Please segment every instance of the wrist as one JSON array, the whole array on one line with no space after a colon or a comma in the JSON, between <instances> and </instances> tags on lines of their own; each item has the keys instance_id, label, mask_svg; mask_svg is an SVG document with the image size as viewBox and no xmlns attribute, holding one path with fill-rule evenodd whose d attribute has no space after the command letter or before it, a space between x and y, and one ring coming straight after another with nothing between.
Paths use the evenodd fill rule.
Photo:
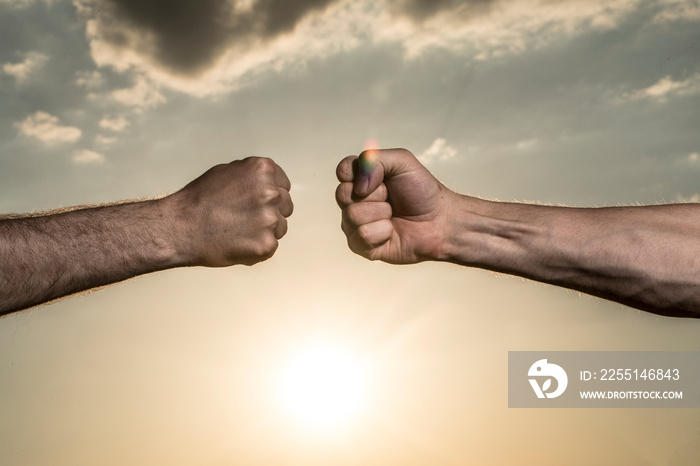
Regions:
<instances>
[{"instance_id":1,"label":"wrist","mask_svg":"<svg viewBox=\"0 0 700 466\"><path fill-rule=\"evenodd\" d=\"M546 226L539 214L539 206L490 201L463 195L458 195L447 224L443 260L457 264L516 274L527 274L527 256L538 243L538 238L546 238Z\"/></svg>"},{"instance_id":2,"label":"wrist","mask_svg":"<svg viewBox=\"0 0 700 466\"><path fill-rule=\"evenodd\" d=\"M477 266L476 259L479 255L475 249L479 244L478 232L474 228L486 218L485 213L488 208L485 203L490 202L476 198L455 193L451 200L449 212L446 219L443 246L440 256L438 260L455 263L460 265Z\"/></svg>"},{"instance_id":3,"label":"wrist","mask_svg":"<svg viewBox=\"0 0 700 466\"><path fill-rule=\"evenodd\" d=\"M190 235L187 218L177 200L173 195L149 201L152 207L151 224L151 230L160 251L160 256L168 268L196 265L189 253Z\"/></svg>"}]
</instances>

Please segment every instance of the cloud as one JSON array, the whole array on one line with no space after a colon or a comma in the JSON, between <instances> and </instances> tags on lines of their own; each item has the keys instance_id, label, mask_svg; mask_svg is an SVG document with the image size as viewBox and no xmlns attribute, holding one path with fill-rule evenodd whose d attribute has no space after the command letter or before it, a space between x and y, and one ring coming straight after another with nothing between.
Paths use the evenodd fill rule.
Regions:
<instances>
[{"instance_id":1,"label":"cloud","mask_svg":"<svg viewBox=\"0 0 700 466\"><path fill-rule=\"evenodd\" d=\"M443 138L436 138L428 149L424 151L417 157L419 161L425 165L430 165L436 161L446 161L455 157L457 153L457 150L446 143L448 142Z\"/></svg>"},{"instance_id":2,"label":"cloud","mask_svg":"<svg viewBox=\"0 0 700 466\"><path fill-rule=\"evenodd\" d=\"M662 97L669 93L677 90L682 87L683 87L683 83L679 82L675 82L670 76L666 76L654 85L647 88L640 92L644 95L651 97Z\"/></svg>"},{"instance_id":3,"label":"cloud","mask_svg":"<svg viewBox=\"0 0 700 466\"><path fill-rule=\"evenodd\" d=\"M654 84L646 88L627 94L627 97L636 99L647 98L663 101L672 96L680 96L700 93L700 72L688 78L678 81L674 80L671 76L666 76L662 78Z\"/></svg>"},{"instance_id":4,"label":"cloud","mask_svg":"<svg viewBox=\"0 0 700 466\"><path fill-rule=\"evenodd\" d=\"M586 32L612 30L633 14L646 10L650 17L670 10L668 22L684 11L679 0L509 0L237 0L204 0L197 2L182 0L72 0L86 23L86 35L93 60L100 67L110 67L135 79L132 89L117 91L113 96L117 101L143 109L165 103L164 88L200 96L221 94L258 82L261 73L303 68L307 62L364 45L401 47L408 61L440 49L454 53L462 63L498 58L556 44Z\"/></svg>"},{"instance_id":5,"label":"cloud","mask_svg":"<svg viewBox=\"0 0 700 466\"><path fill-rule=\"evenodd\" d=\"M605 1L577 0L555 1L542 0L480 1L439 1L436 5L428 6L429 1L401 0L393 5L392 12L399 8L400 14L412 18L405 22L395 18L376 31L376 40L402 44L408 58L416 58L435 49L445 49L480 60L485 60L515 54L557 43L588 31L612 29L631 13L638 9L641 0L611 0Z\"/></svg>"},{"instance_id":6,"label":"cloud","mask_svg":"<svg viewBox=\"0 0 700 466\"><path fill-rule=\"evenodd\" d=\"M24 60L18 63L7 63L2 66L2 69L5 74L12 76L20 83L24 81L29 77L31 73L41 68L49 58L45 55L37 52L28 52Z\"/></svg>"},{"instance_id":7,"label":"cloud","mask_svg":"<svg viewBox=\"0 0 700 466\"><path fill-rule=\"evenodd\" d=\"M109 49L112 54L119 55L126 61L134 60L134 54L174 74L195 76L209 68L231 47L242 49L250 48L292 31L300 20L312 12L319 10L338 0L258 0L254 2L232 2L228 0L200 0L195 2L188 0L73 0L78 10L89 17L88 32L94 52Z\"/></svg>"},{"instance_id":8,"label":"cloud","mask_svg":"<svg viewBox=\"0 0 700 466\"><path fill-rule=\"evenodd\" d=\"M532 150L538 146L539 142L540 141L536 138L530 138L532 139L527 139L519 141L515 146L518 150L523 151L528 151Z\"/></svg>"},{"instance_id":9,"label":"cloud","mask_svg":"<svg viewBox=\"0 0 700 466\"><path fill-rule=\"evenodd\" d=\"M97 163L104 163L105 159L104 155L91 150L82 149L84 150L76 150L73 154L72 160L76 163L80 164Z\"/></svg>"},{"instance_id":10,"label":"cloud","mask_svg":"<svg viewBox=\"0 0 700 466\"><path fill-rule=\"evenodd\" d=\"M95 138L95 143L99 145L106 146L108 146L114 144L117 140L117 138L112 136L108 136L100 135L98 134Z\"/></svg>"},{"instance_id":11,"label":"cloud","mask_svg":"<svg viewBox=\"0 0 700 466\"><path fill-rule=\"evenodd\" d=\"M59 118L38 110L35 114L28 117L23 121L15 123L15 125L23 135L36 138L46 143L60 143L58 142L73 143L80 139L82 133L79 128L68 126L63 126L59 124Z\"/></svg>"},{"instance_id":12,"label":"cloud","mask_svg":"<svg viewBox=\"0 0 700 466\"><path fill-rule=\"evenodd\" d=\"M1 3L11 4L14 7L20 7L20 8L28 6L34 3L35 3L36 0L0 0L0 4ZM51 3L52 0L43 0L47 3Z\"/></svg>"},{"instance_id":13,"label":"cloud","mask_svg":"<svg viewBox=\"0 0 700 466\"><path fill-rule=\"evenodd\" d=\"M141 74L135 81L133 87L120 89L113 91L111 95L114 100L124 105L135 107L139 109L143 109L155 107L167 101L160 91L160 86Z\"/></svg>"},{"instance_id":14,"label":"cloud","mask_svg":"<svg viewBox=\"0 0 700 466\"><path fill-rule=\"evenodd\" d=\"M271 70L278 71L288 66L298 66L313 57L321 57L356 46L358 42L351 31L373 14L367 15L367 4L371 10L377 10L369 0L354 2L346 0L309 0L290 2L283 0L266 0L230 2L209 0L205 2L169 1L142 2L115 0L72 0L78 11L86 22L86 37L89 43L91 56L98 67L109 67L120 73L127 73L135 79L134 89L115 93L112 97L126 105L135 105L142 109L163 103L165 99L159 90L166 88L200 96L224 93L256 81L259 73ZM151 98L144 101L133 97L148 90Z\"/></svg>"},{"instance_id":15,"label":"cloud","mask_svg":"<svg viewBox=\"0 0 700 466\"><path fill-rule=\"evenodd\" d=\"M80 71L76 73L75 84L80 87L87 89L95 89L100 87L103 83L102 74L98 71Z\"/></svg>"},{"instance_id":16,"label":"cloud","mask_svg":"<svg viewBox=\"0 0 700 466\"><path fill-rule=\"evenodd\" d=\"M663 2L664 8L660 10L654 18L654 22L664 23L674 21L700 21L700 3L696 1L680 0L664 0Z\"/></svg>"},{"instance_id":17,"label":"cloud","mask_svg":"<svg viewBox=\"0 0 700 466\"><path fill-rule=\"evenodd\" d=\"M676 197L676 201L680 203L699 203L700 201L700 194L698 193L694 193L688 196L685 196L679 193Z\"/></svg>"},{"instance_id":18,"label":"cloud","mask_svg":"<svg viewBox=\"0 0 700 466\"><path fill-rule=\"evenodd\" d=\"M123 117L119 117L111 118L105 117L97 124L102 128L117 132L121 131L127 127L130 123L127 119Z\"/></svg>"},{"instance_id":19,"label":"cloud","mask_svg":"<svg viewBox=\"0 0 700 466\"><path fill-rule=\"evenodd\" d=\"M231 17L231 4L225 0L200 0L196 2L184 0L153 0L145 2L140 0L99 0L90 2L77 2L82 5L83 11L95 9L99 12L91 21L90 28L94 39L116 50L126 50L143 55L175 73L195 74L210 65L225 47L228 30L232 26L227 19Z\"/></svg>"},{"instance_id":20,"label":"cloud","mask_svg":"<svg viewBox=\"0 0 700 466\"><path fill-rule=\"evenodd\" d=\"M395 11L399 14L403 14L411 18L416 21L421 22L441 13L449 12L451 14L460 16L464 18L474 17L489 11L495 0L398 0L393 6Z\"/></svg>"}]
</instances>

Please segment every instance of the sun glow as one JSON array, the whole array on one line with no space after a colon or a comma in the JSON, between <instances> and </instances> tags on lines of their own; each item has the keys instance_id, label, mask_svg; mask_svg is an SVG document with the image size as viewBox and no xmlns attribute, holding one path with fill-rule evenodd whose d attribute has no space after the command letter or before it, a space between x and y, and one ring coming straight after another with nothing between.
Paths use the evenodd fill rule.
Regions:
<instances>
[{"instance_id":1,"label":"sun glow","mask_svg":"<svg viewBox=\"0 0 700 466\"><path fill-rule=\"evenodd\" d=\"M315 430L336 430L347 426L351 420L357 416L366 402L369 378L368 364L357 354L346 348L327 342L320 342L308 346L296 353L292 354L281 372L278 387L280 401L285 410L289 412L297 422Z\"/></svg>"}]
</instances>

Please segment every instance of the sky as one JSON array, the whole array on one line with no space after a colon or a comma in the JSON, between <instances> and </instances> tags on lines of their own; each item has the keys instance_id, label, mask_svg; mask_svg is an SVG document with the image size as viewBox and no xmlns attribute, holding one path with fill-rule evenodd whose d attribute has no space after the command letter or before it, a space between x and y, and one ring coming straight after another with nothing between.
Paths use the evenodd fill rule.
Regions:
<instances>
[{"instance_id":1,"label":"sky","mask_svg":"<svg viewBox=\"0 0 700 466\"><path fill-rule=\"evenodd\" d=\"M0 213L38 212L61 207L158 196L177 190L215 164L255 155L272 157L290 177L295 210L275 257L254 267L192 268L160 272L0 319L0 465L111 464L382 465L456 464L689 465L700 459L700 412L696 409L509 409L507 405L507 351L700 350L700 322L660 317L562 289L479 270L432 262L402 267L365 261L347 249L334 196L336 163L376 140L381 147L404 147L412 151L449 189L489 199L590 207L700 201L700 2L685 0L436 0L200 0L0 0ZM319 431L289 413L277 394L288 359L316 341L353 353L367 374L365 397L345 423Z\"/></svg>"}]
</instances>

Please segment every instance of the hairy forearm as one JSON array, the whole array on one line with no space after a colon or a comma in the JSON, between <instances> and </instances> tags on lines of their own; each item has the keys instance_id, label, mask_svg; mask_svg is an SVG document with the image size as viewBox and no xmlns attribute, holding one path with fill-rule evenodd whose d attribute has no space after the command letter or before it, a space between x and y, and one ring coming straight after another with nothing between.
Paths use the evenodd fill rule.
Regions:
<instances>
[{"instance_id":1,"label":"hairy forearm","mask_svg":"<svg viewBox=\"0 0 700 466\"><path fill-rule=\"evenodd\" d=\"M88 289L124 280L134 276L179 265L177 252L174 248L173 235L178 234L161 200L149 200L20 218L7 218L0 220L0 315Z\"/></svg>"},{"instance_id":2,"label":"hairy forearm","mask_svg":"<svg viewBox=\"0 0 700 466\"><path fill-rule=\"evenodd\" d=\"M223 267L238 264L252 265L272 257L287 228L287 218L292 214L293 206L290 194L291 183L282 169L269 158L250 157L225 164L216 165L175 193L157 200L129 202L91 208L80 208L26 217L0 218L0 315L25 308L70 294L124 280L138 275L174 267L189 266Z\"/></svg>"},{"instance_id":3,"label":"hairy forearm","mask_svg":"<svg viewBox=\"0 0 700 466\"><path fill-rule=\"evenodd\" d=\"M460 196L455 204L442 259L458 263L516 275L584 292L662 315L692 317L700 317L700 236L696 233L700 227L700 205L678 205L601 208L572 208L493 202Z\"/></svg>"}]
</instances>

